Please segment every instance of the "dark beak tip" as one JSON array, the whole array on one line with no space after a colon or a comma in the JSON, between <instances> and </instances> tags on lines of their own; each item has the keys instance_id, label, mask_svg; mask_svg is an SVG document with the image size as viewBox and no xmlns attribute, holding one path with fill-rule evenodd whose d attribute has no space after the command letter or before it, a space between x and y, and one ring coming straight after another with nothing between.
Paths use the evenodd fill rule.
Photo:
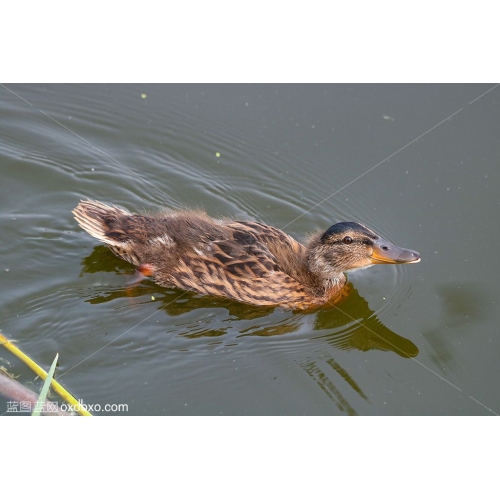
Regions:
<instances>
[{"instance_id":1,"label":"dark beak tip","mask_svg":"<svg viewBox=\"0 0 500 500\"><path fill-rule=\"evenodd\" d=\"M412 250L408 252L411 256L412 257L411 260L408 260L408 263L416 263L420 262L421 258L419 253L415 251Z\"/></svg>"}]
</instances>

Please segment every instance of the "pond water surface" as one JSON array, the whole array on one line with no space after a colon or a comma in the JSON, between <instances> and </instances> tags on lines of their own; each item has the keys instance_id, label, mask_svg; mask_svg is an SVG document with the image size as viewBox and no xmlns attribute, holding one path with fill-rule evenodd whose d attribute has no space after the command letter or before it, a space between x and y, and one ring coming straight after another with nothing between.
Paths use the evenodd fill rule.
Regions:
<instances>
[{"instance_id":1,"label":"pond water surface","mask_svg":"<svg viewBox=\"0 0 500 500\"><path fill-rule=\"evenodd\" d=\"M500 395L496 387L500 372L498 277L500 158L500 86L485 94L492 85L13 85L0 86L0 330L46 369L59 352L58 380L88 405L127 404L129 415L282 415L286 414L349 415L491 414L500 412ZM135 269L79 228L70 211L86 197L112 203L133 211L152 211L164 207L202 207L211 215L255 219L283 229L297 239L342 220L357 220L394 243L421 252L422 262L411 266L377 266L348 275L353 291L337 308L303 312L258 307L162 288L147 280L135 287L133 300L127 295L128 277ZM39 392L41 382L18 360L2 349L0 362L25 385ZM0 397L0 413L7 412L7 401Z\"/></svg>"}]
</instances>

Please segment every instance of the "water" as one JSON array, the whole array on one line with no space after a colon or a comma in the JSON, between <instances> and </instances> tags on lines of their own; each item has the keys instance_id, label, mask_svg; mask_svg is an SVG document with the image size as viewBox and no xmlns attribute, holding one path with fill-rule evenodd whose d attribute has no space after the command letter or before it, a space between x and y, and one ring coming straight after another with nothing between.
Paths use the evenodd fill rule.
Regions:
<instances>
[{"instance_id":1,"label":"water","mask_svg":"<svg viewBox=\"0 0 500 500\"><path fill-rule=\"evenodd\" d=\"M493 382L500 376L496 251L500 238L497 224L500 150L498 88L469 104L494 85L247 85L8 85L0 88L0 256L0 329L46 369L59 351L58 380L75 395L89 404L128 404L128 415L211 414L378 414L499 414L500 398ZM360 221L393 243L420 251L423 262L410 266L377 266L350 274L353 290L341 307L306 313L256 307L162 288L147 280L135 288L133 301L126 293L127 275L135 270L79 228L70 213L82 197L113 203L132 211L184 206L205 208L212 216L250 217L284 229L297 239L342 220ZM3 349L0 362L33 390L41 389L30 370ZM7 401L0 396L0 413L7 411Z\"/></svg>"}]
</instances>

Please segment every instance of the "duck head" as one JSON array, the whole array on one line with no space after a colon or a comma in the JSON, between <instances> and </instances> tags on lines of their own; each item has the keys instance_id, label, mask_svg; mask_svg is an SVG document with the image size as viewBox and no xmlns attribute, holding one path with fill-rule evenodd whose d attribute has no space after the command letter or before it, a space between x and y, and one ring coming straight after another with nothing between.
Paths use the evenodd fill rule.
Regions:
<instances>
[{"instance_id":1,"label":"duck head","mask_svg":"<svg viewBox=\"0 0 500 500\"><path fill-rule=\"evenodd\" d=\"M340 222L330 227L326 232L317 234L311 237L307 244L309 250L308 257L308 264L310 271L321 275L327 279L344 272L366 267L376 264L405 264L416 263L420 261L420 254L415 251L399 247L382 238L366 227L356 222Z\"/></svg>"}]
</instances>

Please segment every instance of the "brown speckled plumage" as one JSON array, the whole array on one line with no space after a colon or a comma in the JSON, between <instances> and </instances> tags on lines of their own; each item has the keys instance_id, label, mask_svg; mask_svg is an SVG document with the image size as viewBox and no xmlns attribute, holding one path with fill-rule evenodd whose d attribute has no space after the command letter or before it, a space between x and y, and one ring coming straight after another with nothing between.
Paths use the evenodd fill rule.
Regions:
<instances>
[{"instance_id":1,"label":"brown speckled plumage","mask_svg":"<svg viewBox=\"0 0 500 500\"><path fill-rule=\"evenodd\" d=\"M373 264L370 258L372 251L364 240L377 240L377 236L365 227L355 223L343 223L333 226L326 233L322 232L312 236L304 246L279 229L256 222L233 221L228 219L214 219L200 211L178 211L162 212L152 216L133 214L123 209L87 199L80 202L73 212L80 226L91 235L108 245L116 255L137 266L147 266L155 282L166 287L175 287L199 293L225 297L255 305L270 306L280 305L287 308L305 309L336 301L346 281L343 271ZM338 245L347 234L357 237L356 232L361 233L359 245ZM352 225L343 229L342 224Z\"/></svg>"}]
</instances>

